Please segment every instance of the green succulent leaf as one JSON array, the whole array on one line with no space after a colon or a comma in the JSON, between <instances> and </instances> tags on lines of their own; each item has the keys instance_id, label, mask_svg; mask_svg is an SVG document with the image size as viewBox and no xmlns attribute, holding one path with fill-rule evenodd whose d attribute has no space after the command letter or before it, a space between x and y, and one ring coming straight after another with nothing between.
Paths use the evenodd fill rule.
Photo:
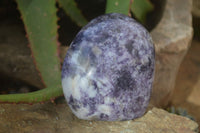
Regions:
<instances>
[{"instance_id":1,"label":"green succulent leaf","mask_svg":"<svg viewBox=\"0 0 200 133\"><path fill-rule=\"evenodd\" d=\"M58 86L53 86L37 91L28 93L18 94L14 94L0 95L0 103L22 103L31 104L41 102L47 101L51 99L53 100L54 99L57 97L62 95L63 93L61 86L62 85L56 85Z\"/></svg>"},{"instance_id":2,"label":"green succulent leaf","mask_svg":"<svg viewBox=\"0 0 200 133\"><path fill-rule=\"evenodd\" d=\"M22 19L24 23L31 49L33 58L35 59L35 64L37 68L41 75L41 77L47 87L52 86L59 84L61 80L60 63L57 46L58 44L58 38L57 31L58 27L57 25L56 6L56 1L54 0L43 1L39 0L17 0L18 6L19 9L22 16Z\"/></svg>"},{"instance_id":3,"label":"green succulent leaf","mask_svg":"<svg viewBox=\"0 0 200 133\"><path fill-rule=\"evenodd\" d=\"M153 7L152 3L148 0L134 0L132 5L131 6L131 10L135 16L140 22L144 24L146 20L146 16L148 12L152 11L154 7Z\"/></svg>"},{"instance_id":4,"label":"green succulent leaf","mask_svg":"<svg viewBox=\"0 0 200 133\"><path fill-rule=\"evenodd\" d=\"M132 0L107 0L106 7L106 11L104 12L109 13L119 13L127 15L129 15L130 9L130 5Z\"/></svg>"},{"instance_id":5,"label":"green succulent leaf","mask_svg":"<svg viewBox=\"0 0 200 133\"><path fill-rule=\"evenodd\" d=\"M38 91L22 94L14 94L0 95L0 103L28 103L32 104L33 103L46 101L57 97L63 94L61 87L60 80L61 82L60 60L59 60L57 47L58 47L57 25L56 6L55 8L56 1L54 0L43 1L39 0L17 0L19 10L20 10L25 27L27 34L28 39L30 44L29 44L32 52L32 56L33 56L35 60L35 64L37 68L40 73L42 79L47 88Z\"/></svg>"},{"instance_id":6,"label":"green succulent leaf","mask_svg":"<svg viewBox=\"0 0 200 133\"><path fill-rule=\"evenodd\" d=\"M77 6L75 1L73 0L58 0L59 5L63 8L66 13L77 25L81 27L87 24L87 20L86 19L82 14L78 7Z\"/></svg>"}]
</instances>

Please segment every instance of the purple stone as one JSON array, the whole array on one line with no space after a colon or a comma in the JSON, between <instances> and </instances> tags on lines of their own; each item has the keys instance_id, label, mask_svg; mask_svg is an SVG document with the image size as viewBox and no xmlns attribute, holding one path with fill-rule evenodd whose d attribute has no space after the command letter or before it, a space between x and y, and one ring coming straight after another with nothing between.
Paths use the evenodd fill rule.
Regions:
<instances>
[{"instance_id":1,"label":"purple stone","mask_svg":"<svg viewBox=\"0 0 200 133\"><path fill-rule=\"evenodd\" d=\"M149 102L150 98L154 72L155 55L154 48L151 37L146 29L132 18L121 14L114 13L101 16L94 19L79 32L71 44L65 58L62 70L62 84L65 97L73 113L80 119L113 121L120 120L130 120L142 116L145 112Z\"/></svg>"}]
</instances>

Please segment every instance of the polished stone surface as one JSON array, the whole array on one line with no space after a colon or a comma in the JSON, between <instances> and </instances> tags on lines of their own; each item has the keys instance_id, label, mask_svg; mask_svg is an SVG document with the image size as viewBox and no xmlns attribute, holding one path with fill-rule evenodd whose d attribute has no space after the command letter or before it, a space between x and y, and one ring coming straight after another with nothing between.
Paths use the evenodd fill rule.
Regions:
<instances>
[{"instance_id":1,"label":"polished stone surface","mask_svg":"<svg viewBox=\"0 0 200 133\"><path fill-rule=\"evenodd\" d=\"M71 44L64 61L62 71L62 84L65 97L73 113L80 119L113 121L118 120L127 120L136 118L142 116L145 112L149 102L153 79L155 58L154 55L154 47L150 36L147 30L133 19L123 15L114 13L101 16L93 20L79 32Z\"/></svg>"}]
</instances>

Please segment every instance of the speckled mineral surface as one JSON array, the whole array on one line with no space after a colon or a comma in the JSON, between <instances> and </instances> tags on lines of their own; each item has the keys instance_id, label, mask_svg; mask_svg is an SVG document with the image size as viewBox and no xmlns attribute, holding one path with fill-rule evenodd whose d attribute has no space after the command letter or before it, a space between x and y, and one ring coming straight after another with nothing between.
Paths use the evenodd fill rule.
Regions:
<instances>
[{"instance_id":1,"label":"speckled mineral surface","mask_svg":"<svg viewBox=\"0 0 200 133\"><path fill-rule=\"evenodd\" d=\"M130 120L142 116L145 112L149 102L153 80L155 56L154 55L154 47L150 36L147 30L133 19L122 14L112 13L95 18L79 32L71 44L64 61L62 71L62 84L65 97L73 113L80 119L113 121L120 120Z\"/></svg>"}]
</instances>

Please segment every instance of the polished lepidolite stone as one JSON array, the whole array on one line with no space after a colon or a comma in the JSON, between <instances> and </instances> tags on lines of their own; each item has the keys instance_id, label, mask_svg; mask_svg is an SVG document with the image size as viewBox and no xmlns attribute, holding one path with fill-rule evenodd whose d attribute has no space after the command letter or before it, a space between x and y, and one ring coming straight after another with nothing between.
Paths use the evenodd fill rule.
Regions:
<instances>
[{"instance_id":1,"label":"polished lepidolite stone","mask_svg":"<svg viewBox=\"0 0 200 133\"><path fill-rule=\"evenodd\" d=\"M130 120L142 116L145 112L149 102L153 80L155 56L154 55L154 46L151 38L147 30L133 19L122 14L112 13L95 18L79 32L71 44L64 61L62 71L62 84L65 97L73 113L80 119L113 121L120 120Z\"/></svg>"}]
</instances>

